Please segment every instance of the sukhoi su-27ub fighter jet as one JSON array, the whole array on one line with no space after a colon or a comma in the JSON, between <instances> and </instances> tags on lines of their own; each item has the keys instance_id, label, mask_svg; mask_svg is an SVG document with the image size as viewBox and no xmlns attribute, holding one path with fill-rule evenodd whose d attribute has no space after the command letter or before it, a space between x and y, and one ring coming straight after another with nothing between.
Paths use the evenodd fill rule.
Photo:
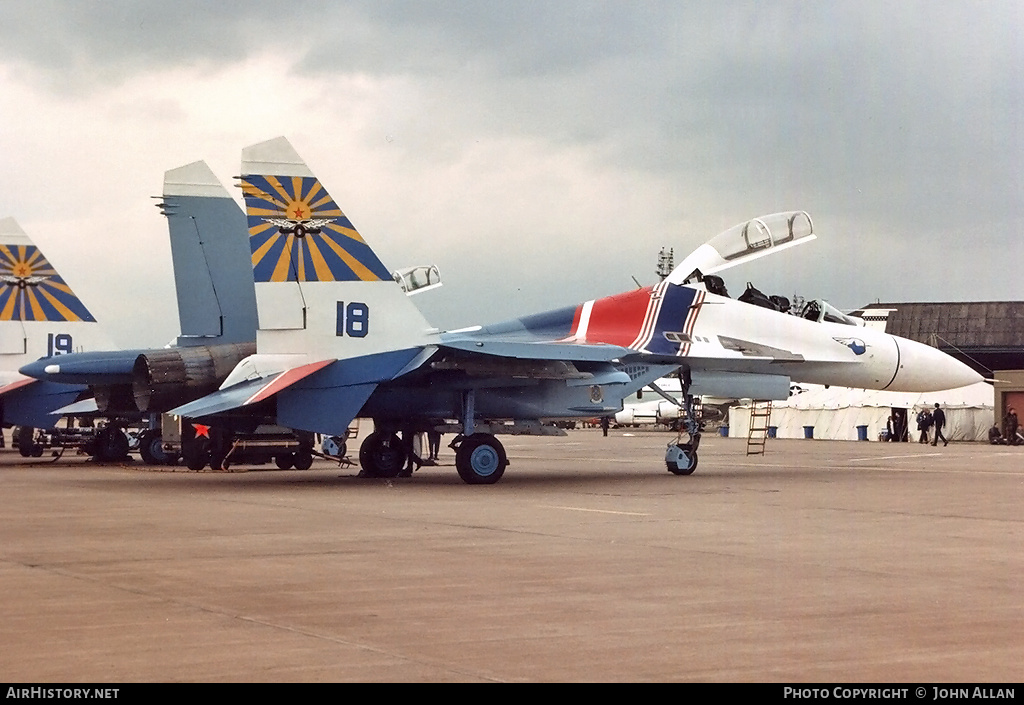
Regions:
<instances>
[{"instance_id":1,"label":"sukhoi su-27ub fighter jet","mask_svg":"<svg viewBox=\"0 0 1024 705\"><path fill-rule=\"evenodd\" d=\"M696 250L659 284L497 324L444 332L433 329L329 194L284 137L243 149L241 185L246 205L258 311L257 353L241 361L217 391L170 412L229 429L260 414L290 428L340 435L355 417L373 418L375 431L363 441L359 455L365 475L398 476L409 462L411 434L437 428L456 431L456 465L461 479L470 484L494 484L509 464L498 434L548 431L552 419L603 417L621 410L624 398L667 374L679 371L687 401L697 394L764 399L785 399L793 382L920 392L954 388L979 381L978 373L930 346L825 317L810 320L731 298L710 285L712 272L815 239L811 219L801 211L764 216L730 229ZM670 444L665 461L670 471L684 475L696 469L700 425L689 415L689 441Z\"/></svg>"}]
</instances>

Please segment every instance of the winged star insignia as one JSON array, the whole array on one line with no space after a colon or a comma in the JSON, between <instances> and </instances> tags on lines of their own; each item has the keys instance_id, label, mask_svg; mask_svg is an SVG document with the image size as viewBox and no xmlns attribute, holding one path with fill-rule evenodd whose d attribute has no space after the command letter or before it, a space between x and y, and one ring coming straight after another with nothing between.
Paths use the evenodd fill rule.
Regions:
<instances>
[{"instance_id":1,"label":"winged star insignia","mask_svg":"<svg viewBox=\"0 0 1024 705\"><path fill-rule=\"evenodd\" d=\"M863 340L855 338L832 338L841 344L851 349L855 355L861 355L866 352L867 346Z\"/></svg>"},{"instance_id":2,"label":"winged star insignia","mask_svg":"<svg viewBox=\"0 0 1024 705\"><path fill-rule=\"evenodd\" d=\"M333 218L318 218L320 219L309 218L302 220L297 220L282 218L263 218L263 220L277 227L282 234L293 235L298 238L302 238L307 234L319 234L324 226L337 220Z\"/></svg>"}]
</instances>

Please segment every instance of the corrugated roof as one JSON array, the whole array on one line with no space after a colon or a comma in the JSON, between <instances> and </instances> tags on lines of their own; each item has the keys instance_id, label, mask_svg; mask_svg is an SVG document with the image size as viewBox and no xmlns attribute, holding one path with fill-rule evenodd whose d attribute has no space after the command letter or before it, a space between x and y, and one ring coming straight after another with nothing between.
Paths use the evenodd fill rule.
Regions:
<instances>
[{"instance_id":1,"label":"corrugated roof","mask_svg":"<svg viewBox=\"0 0 1024 705\"><path fill-rule=\"evenodd\" d=\"M940 347L954 346L966 349L996 349L1003 350L1024 348L1024 301L1018 302L941 302L919 303L876 303L865 307L858 312L870 317L872 309L889 309L885 331L888 333Z\"/></svg>"}]
</instances>

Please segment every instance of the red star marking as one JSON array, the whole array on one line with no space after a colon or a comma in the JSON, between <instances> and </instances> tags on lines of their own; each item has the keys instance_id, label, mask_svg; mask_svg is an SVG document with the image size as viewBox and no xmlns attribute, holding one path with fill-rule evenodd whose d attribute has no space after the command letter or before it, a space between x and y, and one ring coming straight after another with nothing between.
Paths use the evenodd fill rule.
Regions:
<instances>
[{"instance_id":1,"label":"red star marking","mask_svg":"<svg viewBox=\"0 0 1024 705\"><path fill-rule=\"evenodd\" d=\"M295 204L294 211L294 219L303 219L303 215L304 211L301 204Z\"/></svg>"},{"instance_id":2,"label":"red star marking","mask_svg":"<svg viewBox=\"0 0 1024 705\"><path fill-rule=\"evenodd\" d=\"M210 438L210 426L206 425L198 424L192 424L195 430L195 434L197 438L202 437Z\"/></svg>"}]
</instances>

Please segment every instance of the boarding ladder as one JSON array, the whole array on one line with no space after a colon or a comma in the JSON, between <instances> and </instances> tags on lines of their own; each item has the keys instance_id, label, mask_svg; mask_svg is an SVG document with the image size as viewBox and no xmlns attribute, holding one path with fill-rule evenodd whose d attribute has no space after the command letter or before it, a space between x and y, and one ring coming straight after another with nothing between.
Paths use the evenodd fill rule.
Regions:
<instances>
[{"instance_id":1,"label":"boarding ladder","mask_svg":"<svg viewBox=\"0 0 1024 705\"><path fill-rule=\"evenodd\" d=\"M772 407L771 400L763 401L752 400L750 409L746 455L764 455Z\"/></svg>"}]
</instances>

